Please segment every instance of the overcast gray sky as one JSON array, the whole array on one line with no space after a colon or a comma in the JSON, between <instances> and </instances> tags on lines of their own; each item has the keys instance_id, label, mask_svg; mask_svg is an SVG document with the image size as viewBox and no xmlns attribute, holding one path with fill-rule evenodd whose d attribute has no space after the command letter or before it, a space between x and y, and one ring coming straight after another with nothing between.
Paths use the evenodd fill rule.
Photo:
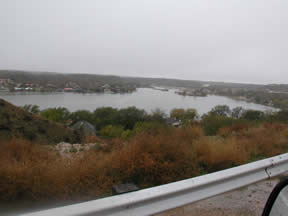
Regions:
<instances>
[{"instance_id":1,"label":"overcast gray sky","mask_svg":"<svg viewBox=\"0 0 288 216\"><path fill-rule=\"evenodd\" d=\"M110 74L126 76L159 77L199 80L233 81L240 82L263 83L288 83L288 0L282 0L0 0L0 69L12 69L80 73Z\"/></svg>"}]
</instances>

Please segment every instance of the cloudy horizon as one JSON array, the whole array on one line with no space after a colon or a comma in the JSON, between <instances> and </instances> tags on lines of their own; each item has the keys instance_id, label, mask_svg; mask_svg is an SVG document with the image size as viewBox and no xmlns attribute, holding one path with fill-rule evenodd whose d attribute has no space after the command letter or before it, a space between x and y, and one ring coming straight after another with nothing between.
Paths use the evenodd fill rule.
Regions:
<instances>
[{"instance_id":1,"label":"cloudy horizon","mask_svg":"<svg viewBox=\"0 0 288 216\"><path fill-rule=\"evenodd\" d=\"M101 1L87 0L83 1L71 0L24 0L1 0L0 5L0 69L7 69L56 72L65 73L85 73L124 76L170 78L189 80L218 81L245 83L288 83L288 44L287 40L288 32L288 2L284 0L253 0L249 1L231 0L197 0L193 1L183 0L147 0L143 1L131 0L109 0Z\"/></svg>"}]
</instances>

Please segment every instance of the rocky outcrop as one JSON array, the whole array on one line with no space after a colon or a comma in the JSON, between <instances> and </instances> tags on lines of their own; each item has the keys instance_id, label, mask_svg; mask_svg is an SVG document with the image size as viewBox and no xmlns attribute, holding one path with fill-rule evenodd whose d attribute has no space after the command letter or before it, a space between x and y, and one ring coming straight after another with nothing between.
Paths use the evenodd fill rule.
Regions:
<instances>
[{"instance_id":1,"label":"rocky outcrop","mask_svg":"<svg viewBox=\"0 0 288 216\"><path fill-rule=\"evenodd\" d=\"M76 154L80 153L84 151L87 151L96 146L100 144L95 143L79 144L72 144L64 142L60 142L60 143L56 145L55 149L59 152L61 156L66 157L68 157L72 155L72 154Z\"/></svg>"}]
</instances>

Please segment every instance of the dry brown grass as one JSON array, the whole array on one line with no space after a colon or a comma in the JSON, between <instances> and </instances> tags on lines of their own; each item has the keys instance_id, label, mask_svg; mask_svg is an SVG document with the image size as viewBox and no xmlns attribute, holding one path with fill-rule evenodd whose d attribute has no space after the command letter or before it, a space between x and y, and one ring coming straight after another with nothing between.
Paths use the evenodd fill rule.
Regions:
<instances>
[{"instance_id":1,"label":"dry brown grass","mask_svg":"<svg viewBox=\"0 0 288 216\"><path fill-rule=\"evenodd\" d=\"M247 131L251 126L247 125L249 124L245 124L241 123L243 124L236 124L229 127L220 128L218 132L218 135L221 136L226 137L231 136L237 134L239 135L240 134L243 132Z\"/></svg>"},{"instance_id":2,"label":"dry brown grass","mask_svg":"<svg viewBox=\"0 0 288 216\"><path fill-rule=\"evenodd\" d=\"M84 137L82 142L85 143L96 143L101 142L101 139L99 137L95 136L87 136L85 137Z\"/></svg>"},{"instance_id":3,"label":"dry brown grass","mask_svg":"<svg viewBox=\"0 0 288 216\"><path fill-rule=\"evenodd\" d=\"M14 140L1 144L0 161L0 200L31 199L37 200L46 199L81 199L96 198L105 194L110 194L112 184L132 181L142 188L163 184L183 179L245 163L252 159L271 156L288 151L287 125L270 125L253 126L244 130L239 130L224 138L220 136L208 137L203 135L203 130L199 127L192 127L173 129L168 129L156 134L140 133L128 141L117 139L111 140L107 146L108 151L98 150L92 150L82 153L81 157L77 156L69 158L64 158L45 147L21 140Z\"/></svg>"},{"instance_id":4,"label":"dry brown grass","mask_svg":"<svg viewBox=\"0 0 288 216\"><path fill-rule=\"evenodd\" d=\"M282 130L286 130L283 126L279 127L276 125L272 125L267 128L264 124L264 126L260 126L253 128L251 128L244 133L239 139L240 144L242 141L242 146L253 155L259 156L264 155L262 156L268 157L286 152L287 152L288 148L288 139L284 135Z\"/></svg>"},{"instance_id":5,"label":"dry brown grass","mask_svg":"<svg viewBox=\"0 0 288 216\"><path fill-rule=\"evenodd\" d=\"M249 152L244 148L242 148L239 142L234 138L224 139L217 137L204 137L195 143L195 151L198 156L198 163L201 163L208 172L218 171L233 166L245 163L249 160L250 156Z\"/></svg>"}]
</instances>

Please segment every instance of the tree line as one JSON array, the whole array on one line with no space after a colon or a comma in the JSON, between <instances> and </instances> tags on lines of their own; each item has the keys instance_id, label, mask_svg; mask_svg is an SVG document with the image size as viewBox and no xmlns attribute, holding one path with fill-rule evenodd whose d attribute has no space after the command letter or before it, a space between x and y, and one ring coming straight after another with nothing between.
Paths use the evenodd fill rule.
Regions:
<instances>
[{"instance_id":1,"label":"tree line","mask_svg":"<svg viewBox=\"0 0 288 216\"><path fill-rule=\"evenodd\" d=\"M50 108L42 110L36 105L26 105L22 108L29 112L40 115L43 118L69 126L81 120L87 121L96 127L99 135L106 137L121 137L126 138L132 136L137 132L145 130L156 131L160 128L168 127L171 126L171 121L178 122L183 126L188 126L192 124L200 124L207 135L216 135L221 128L239 124L254 124L258 122L284 122L288 121L288 111L283 110L275 112L265 112L257 110L247 110L242 107L238 107L231 109L226 105L218 105L200 117L196 109L191 108L187 109L178 108L172 109L168 116L164 111L157 109L148 114L144 109L139 109L135 107L129 107L120 109L109 107L104 107L98 108L93 111L83 110L79 110L71 113L67 108L62 107Z\"/></svg>"}]
</instances>

